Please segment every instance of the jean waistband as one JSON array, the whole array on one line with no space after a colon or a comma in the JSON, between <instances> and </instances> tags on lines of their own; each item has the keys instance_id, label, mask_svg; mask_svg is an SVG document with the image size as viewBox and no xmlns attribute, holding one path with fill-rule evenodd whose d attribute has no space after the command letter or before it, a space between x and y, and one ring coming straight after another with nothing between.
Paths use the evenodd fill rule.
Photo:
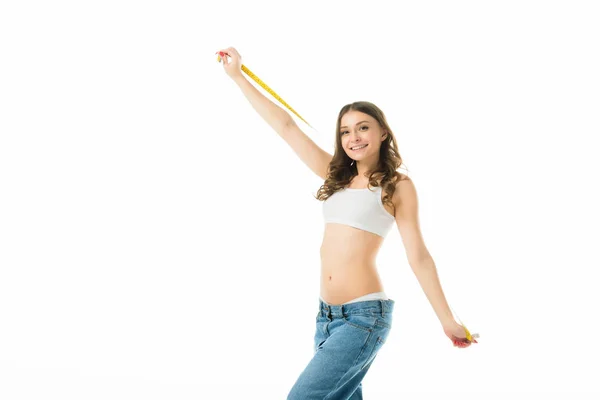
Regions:
<instances>
[{"instance_id":1,"label":"jean waistband","mask_svg":"<svg viewBox=\"0 0 600 400\"><path fill-rule=\"evenodd\" d=\"M386 313L392 313L394 308L395 301L391 299L383 300L373 300L361 301L348 304L332 305L319 298L319 310L325 315L336 316L340 317L353 312L369 310L380 314L384 317Z\"/></svg>"}]
</instances>

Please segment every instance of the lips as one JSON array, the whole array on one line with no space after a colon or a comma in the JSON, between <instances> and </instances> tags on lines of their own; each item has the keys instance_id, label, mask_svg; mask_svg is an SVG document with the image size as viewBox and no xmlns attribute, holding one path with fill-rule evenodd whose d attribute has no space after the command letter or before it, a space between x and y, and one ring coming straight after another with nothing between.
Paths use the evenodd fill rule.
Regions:
<instances>
[{"instance_id":1,"label":"lips","mask_svg":"<svg viewBox=\"0 0 600 400\"><path fill-rule=\"evenodd\" d=\"M366 145L362 145L365 146L354 150L353 149L353 147L357 147L358 146L354 146L349 149L353 151L359 151L365 149L368 145L368 144Z\"/></svg>"}]
</instances>

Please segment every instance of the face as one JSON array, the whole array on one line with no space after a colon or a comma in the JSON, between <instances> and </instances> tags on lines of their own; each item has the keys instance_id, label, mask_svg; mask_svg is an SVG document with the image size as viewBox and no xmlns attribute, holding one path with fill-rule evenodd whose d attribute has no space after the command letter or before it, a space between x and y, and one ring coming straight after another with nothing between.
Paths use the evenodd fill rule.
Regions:
<instances>
[{"instance_id":1,"label":"face","mask_svg":"<svg viewBox=\"0 0 600 400\"><path fill-rule=\"evenodd\" d=\"M351 159L359 161L375 160L379 157L379 153L381 142L385 140L384 132L378 122L374 118L367 114L357 111L350 111L342 116L340 126L340 133L342 147L346 153ZM352 150L353 147L367 145L361 149Z\"/></svg>"}]
</instances>

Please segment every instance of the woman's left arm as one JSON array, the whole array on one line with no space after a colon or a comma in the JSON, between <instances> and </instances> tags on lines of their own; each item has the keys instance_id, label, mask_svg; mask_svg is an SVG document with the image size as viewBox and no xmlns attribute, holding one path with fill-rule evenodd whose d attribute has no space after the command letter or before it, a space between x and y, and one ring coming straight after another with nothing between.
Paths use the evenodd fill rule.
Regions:
<instances>
[{"instance_id":1,"label":"woman's left arm","mask_svg":"<svg viewBox=\"0 0 600 400\"><path fill-rule=\"evenodd\" d=\"M426 296L443 326L456 323L443 293L435 264L424 242L420 227L418 212L418 199L416 189L412 180L407 177L397 183L392 200L395 207L395 219L406 253L408 261Z\"/></svg>"},{"instance_id":2,"label":"woman's left arm","mask_svg":"<svg viewBox=\"0 0 600 400\"><path fill-rule=\"evenodd\" d=\"M415 187L411 179L406 179L397 183L392 201L395 207L395 218L406 252L409 264L439 320L447 337L453 341L455 347L466 347L470 345L465 327L455 321L442 289L435 264L429 252L424 243L419 224L418 215L418 201Z\"/></svg>"}]
</instances>

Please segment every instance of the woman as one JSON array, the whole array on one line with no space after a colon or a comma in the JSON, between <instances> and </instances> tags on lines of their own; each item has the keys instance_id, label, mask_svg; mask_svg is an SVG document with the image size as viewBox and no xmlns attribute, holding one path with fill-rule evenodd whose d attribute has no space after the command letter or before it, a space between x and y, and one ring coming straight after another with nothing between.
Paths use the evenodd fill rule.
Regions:
<instances>
[{"instance_id":1,"label":"woman","mask_svg":"<svg viewBox=\"0 0 600 400\"><path fill-rule=\"evenodd\" d=\"M470 345L463 327L454 320L441 288L434 263L424 243L419 227L417 196L413 180L395 170L402 164L394 136L381 110L370 102L356 102L342 107L337 120L335 155L328 154L302 132L288 113L266 97L245 78L241 70L241 56L233 47L220 50L225 71L239 87L259 115L281 136L312 171L325 181L315 197L323 202L323 214L325 222L324 238L321 247L321 274L319 308L316 318L316 332L314 338L314 355L291 389L287 399L362 399L362 380L390 332L394 302L386 296L375 265L377 253L385 237L395 221L400 233L410 265L442 325L443 331L457 347L466 347Z\"/></svg>"}]
</instances>

